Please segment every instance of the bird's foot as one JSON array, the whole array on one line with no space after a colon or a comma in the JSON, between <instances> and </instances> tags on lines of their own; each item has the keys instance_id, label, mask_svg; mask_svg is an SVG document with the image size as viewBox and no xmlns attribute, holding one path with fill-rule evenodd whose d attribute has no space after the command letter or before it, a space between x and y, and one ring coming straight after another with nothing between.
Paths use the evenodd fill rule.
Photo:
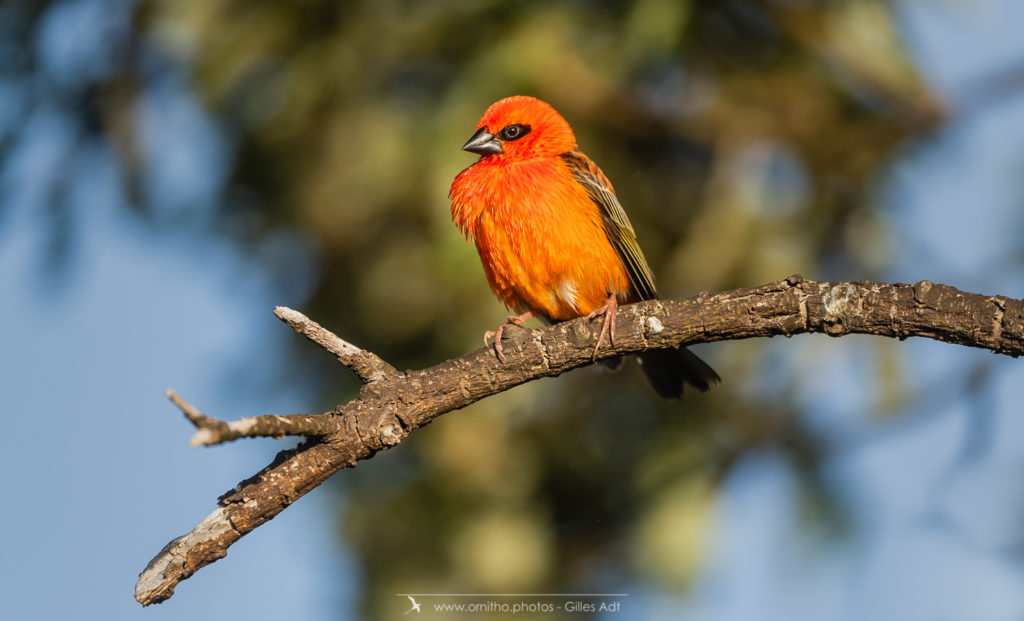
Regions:
<instances>
[{"instance_id":1,"label":"bird's foot","mask_svg":"<svg viewBox=\"0 0 1024 621\"><path fill-rule=\"evenodd\" d=\"M618 304L615 295L610 295L607 299L605 305L593 311L585 317L588 322L594 318L603 315L604 318L593 353L592 359L596 360L597 354L606 337L608 337L610 344L614 346L615 321Z\"/></svg>"},{"instance_id":2,"label":"bird's foot","mask_svg":"<svg viewBox=\"0 0 1024 621\"><path fill-rule=\"evenodd\" d=\"M489 330L484 332L484 343L486 348L489 344L488 341L492 336L494 339L494 347L497 359L502 362L504 362L503 348L501 340L504 329L511 324L522 326L525 322L533 317L533 313L528 311L517 316L508 316L505 322L500 325L493 331Z\"/></svg>"}]
</instances>

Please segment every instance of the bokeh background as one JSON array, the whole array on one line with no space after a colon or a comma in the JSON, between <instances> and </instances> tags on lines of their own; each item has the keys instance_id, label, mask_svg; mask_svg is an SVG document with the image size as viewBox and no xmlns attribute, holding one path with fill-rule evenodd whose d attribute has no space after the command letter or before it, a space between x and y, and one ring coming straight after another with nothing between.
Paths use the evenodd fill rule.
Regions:
<instances>
[{"instance_id":1,"label":"bokeh background","mask_svg":"<svg viewBox=\"0 0 1024 621\"><path fill-rule=\"evenodd\" d=\"M815 279L935 280L982 293L1023 296L1024 6L1016 0L931 0L536 2L5 0L0 6L0 461L5 477L0 603L8 619L395 618L408 608L404 592L628 592L622 611L605 619L1024 619L1024 365L983 352L925 341L813 336L696 347L726 379L714 392L660 403L632 364L615 376L587 369L520 387L443 418L354 470L341 473L230 549L229 556L182 584L170 602L143 611L131 598L136 575L162 546L213 510L216 496L258 469L289 442L250 441L204 450L188 448L189 426L161 395L168 386L218 418L324 410L356 394L351 374L274 319L274 305L294 307L401 368L425 367L479 346L481 333L505 316L487 288L475 251L450 224L447 187L473 157L459 150L488 103L512 93L531 94L552 102L574 125L581 145L613 180L666 297L754 285L798 272Z\"/></svg>"}]
</instances>

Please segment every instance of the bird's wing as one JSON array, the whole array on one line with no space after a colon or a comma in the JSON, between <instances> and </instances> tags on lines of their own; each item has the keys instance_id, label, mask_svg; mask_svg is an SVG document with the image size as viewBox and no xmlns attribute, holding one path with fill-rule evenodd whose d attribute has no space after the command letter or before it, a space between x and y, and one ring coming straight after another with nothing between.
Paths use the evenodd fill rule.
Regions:
<instances>
[{"instance_id":1,"label":"bird's wing","mask_svg":"<svg viewBox=\"0 0 1024 621\"><path fill-rule=\"evenodd\" d=\"M609 181L595 163L580 151L571 151L560 156L568 165L575 180L585 188L589 196L599 208L606 235L625 267L632 285L642 300L656 299L657 295L652 273L638 244L634 230L625 212L616 197Z\"/></svg>"},{"instance_id":2,"label":"bird's wing","mask_svg":"<svg viewBox=\"0 0 1024 621\"><path fill-rule=\"evenodd\" d=\"M417 603L412 596L407 595L408 599L409 598L412 605L416 607Z\"/></svg>"}]
</instances>

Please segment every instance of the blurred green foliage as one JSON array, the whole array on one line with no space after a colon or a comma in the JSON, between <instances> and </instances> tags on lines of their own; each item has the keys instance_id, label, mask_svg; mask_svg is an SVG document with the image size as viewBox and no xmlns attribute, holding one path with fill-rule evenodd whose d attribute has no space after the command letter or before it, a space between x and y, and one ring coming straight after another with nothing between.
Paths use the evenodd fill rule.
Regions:
<instances>
[{"instance_id":1,"label":"blurred green foliage","mask_svg":"<svg viewBox=\"0 0 1024 621\"><path fill-rule=\"evenodd\" d=\"M95 131L115 147L141 213L149 209L140 189L147 166L135 109L148 87L164 75L181 72L234 144L230 178L215 206L219 227L264 258L282 281L312 282L310 298L281 300L402 368L427 366L480 345L481 333L505 317L486 285L476 254L450 223L448 184L474 157L458 150L489 103L517 92L549 100L574 125L581 146L613 181L666 297L750 285L800 272L817 277L869 278L886 264L889 241L873 200L873 184L887 163L942 122L942 110L915 72L886 3L874 0L803 2L760 0L607 2L328 0L143 0L132 16L132 39L109 73L77 96ZM375 619L393 611L396 592L539 592L616 590L634 582L683 591L700 570L717 481L735 459L761 446L781 447L807 477L808 498L818 498L814 467L822 449L801 425L784 385L768 403L742 391L743 380L763 363L764 343L749 342L700 349L726 380L710 394L660 403L632 366L612 377L590 368L522 387L450 415L334 482L346 491L338 528L364 572L363 607ZM295 233L315 260L304 275L266 243L282 231ZM326 405L353 397L355 385L321 369L316 377ZM25 24L37 19L45 3L26 3ZM321 361L321 353L296 345L296 359Z\"/></svg>"}]
</instances>

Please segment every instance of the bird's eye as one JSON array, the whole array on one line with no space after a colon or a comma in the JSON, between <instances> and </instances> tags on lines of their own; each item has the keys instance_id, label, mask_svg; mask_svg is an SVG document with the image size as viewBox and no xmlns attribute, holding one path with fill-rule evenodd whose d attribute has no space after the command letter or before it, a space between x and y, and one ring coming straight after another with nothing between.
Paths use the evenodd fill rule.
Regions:
<instances>
[{"instance_id":1,"label":"bird's eye","mask_svg":"<svg viewBox=\"0 0 1024 621\"><path fill-rule=\"evenodd\" d=\"M500 138L505 141L513 141L523 137L530 132L531 128L529 125L517 124L512 124L504 127L499 133Z\"/></svg>"}]
</instances>

